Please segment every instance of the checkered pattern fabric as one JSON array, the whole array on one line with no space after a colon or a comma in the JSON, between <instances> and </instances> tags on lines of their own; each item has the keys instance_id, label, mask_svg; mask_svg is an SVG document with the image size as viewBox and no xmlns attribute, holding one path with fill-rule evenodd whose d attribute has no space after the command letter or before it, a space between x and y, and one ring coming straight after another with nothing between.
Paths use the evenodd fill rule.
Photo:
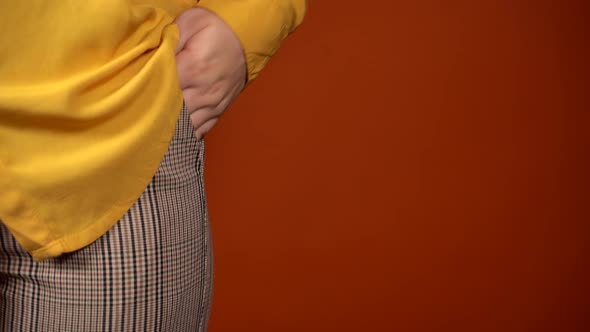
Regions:
<instances>
[{"instance_id":1,"label":"checkered pattern fabric","mask_svg":"<svg viewBox=\"0 0 590 332\"><path fill-rule=\"evenodd\" d=\"M85 331L164 331L169 332L206 331L211 299L213 273L210 236L203 180L204 143L196 141L186 108L184 106L172 142L156 174L141 196L119 222L94 243L78 251L37 263L18 245L5 227L0 222L0 331Z\"/></svg>"}]
</instances>

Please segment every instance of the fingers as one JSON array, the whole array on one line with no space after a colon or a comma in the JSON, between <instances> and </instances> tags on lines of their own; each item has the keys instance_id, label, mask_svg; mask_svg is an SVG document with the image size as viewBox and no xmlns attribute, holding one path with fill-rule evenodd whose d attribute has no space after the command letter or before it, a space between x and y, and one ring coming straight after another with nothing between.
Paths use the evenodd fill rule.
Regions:
<instances>
[{"instance_id":1,"label":"fingers","mask_svg":"<svg viewBox=\"0 0 590 332\"><path fill-rule=\"evenodd\" d=\"M202 139L205 134L210 131L213 126L217 123L219 119L231 104L234 97L230 97L224 98L216 105L207 107L200 108L192 111L189 107L191 124L195 130L195 134L198 140ZM239 86L232 89L233 93L239 93Z\"/></svg>"},{"instance_id":2,"label":"fingers","mask_svg":"<svg viewBox=\"0 0 590 332\"><path fill-rule=\"evenodd\" d=\"M196 130L200 128L202 126L208 121L215 118L217 118L221 115L213 108L203 108L205 109L200 109L197 111L190 113L190 117L191 123L194 129Z\"/></svg>"},{"instance_id":3,"label":"fingers","mask_svg":"<svg viewBox=\"0 0 590 332\"><path fill-rule=\"evenodd\" d=\"M225 111L239 94L243 88L244 82L240 81L237 83L226 80L221 80L213 84L186 88L182 91L184 100L190 113L206 108L215 108L220 114Z\"/></svg>"},{"instance_id":4,"label":"fingers","mask_svg":"<svg viewBox=\"0 0 590 332\"><path fill-rule=\"evenodd\" d=\"M201 140L205 134L209 132L219 119L220 115L214 108L208 108L204 109L201 109L190 114L190 118L192 126L195 130L195 136L197 140Z\"/></svg>"},{"instance_id":5,"label":"fingers","mask_svg":"<svg viewBox=\"0 0 590 332\"><path fill-rule=\"evenodd\" d=\"M195 129L198 129L211 119L218 118L224 113L231 103L231 98L224 98L221 102L216 105L212 106L208 106L192 110L187 103L187 108L189 111L191 123Z\"/></svg>"},{"instance_id":6,"label":"fingers","mask_svg":"<svg viewBox=\"0 0 590 332\"><path fill-rule=\"evenodd\" d=\"M192 112L204 108L212 107L214 108L221 104L223 100L224 96L224 90L220 87L202 88L200 87L192 88L193 87L182 90L184 100L189 111Z\"/></svg>"},{"instance_id":7,"label":"fingers","mask_svg":"<svg viewBox=\"0 0 590 332\"><path fill-rule=\"evenodd\" d=\"M200 141L215 125L219 119L220 118L214 118L209 120L195 130L195 136L198 141Z\"/></svg>"}]
</instances>

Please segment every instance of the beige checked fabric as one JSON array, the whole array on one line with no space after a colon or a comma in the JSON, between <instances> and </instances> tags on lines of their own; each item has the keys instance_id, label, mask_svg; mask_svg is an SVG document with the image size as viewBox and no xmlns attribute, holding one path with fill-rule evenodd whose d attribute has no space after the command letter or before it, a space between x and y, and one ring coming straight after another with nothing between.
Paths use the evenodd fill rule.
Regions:
<instances>
[{"instance_id":1,"label":"beige checked fabric","mask_svg":"<svg viewBox=\"0 0 590 332\"><path fill-rule=\"evenodd\" d=\"M212 291L212 253L203 178L204 144L195 139L187 111L184 105L174 137L164 158L150 184L122 219L104 235L92 244L76 252L37 263L18 245L5 227L0 222L0 331L12 332L49 331L164 331L169 332L206 331Z\"/></svg>"}]
</instances>

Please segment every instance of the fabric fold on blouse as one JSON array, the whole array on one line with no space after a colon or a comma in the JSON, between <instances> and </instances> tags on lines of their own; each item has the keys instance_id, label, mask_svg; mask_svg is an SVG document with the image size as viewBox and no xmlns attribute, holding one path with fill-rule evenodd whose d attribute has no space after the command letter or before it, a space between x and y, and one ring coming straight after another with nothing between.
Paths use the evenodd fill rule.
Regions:
<instances>
[{"instance_id":1,"label":"fabric fold on blouse","mask_svg":"<svg viewBox=\"0 0 590 332\"><path fill-rule=\"evenodd\" d=\"M173 19L184 10L196 6L207 8L223 18L232 28L242 43L247 60L249 81L253 80L287 35L301 23L306 6L303 0L190 0L148 0L58 1L33 0L25 2L5 1L0 5L0 28L7 33L0 34L0 218L16 239L35 259L40 260L77 250L93 242L117 222L138 198L149 183L169 145L182 104L182 93L178 84L174 52L179 34Z\"/></svg>"}]
</instances>

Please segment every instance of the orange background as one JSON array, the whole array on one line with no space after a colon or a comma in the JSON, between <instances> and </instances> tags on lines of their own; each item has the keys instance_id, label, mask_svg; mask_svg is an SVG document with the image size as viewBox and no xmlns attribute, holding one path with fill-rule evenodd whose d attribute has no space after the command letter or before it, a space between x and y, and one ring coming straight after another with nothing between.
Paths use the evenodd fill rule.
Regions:
<instances>
[{"instance_id":1,"label":"orange background","mask_svg":"<svg viewBox=\"0 0 590 332\"><path fill-rule=\"evenodd\" d=\"M304 25L290 37L259 79L249 87L207 139L207 188L214 239L216 281L210 331L590 331L590 272L589 117L590 4L586 1L390 1L312 0Z\"/></svg>"}]
</instances>

